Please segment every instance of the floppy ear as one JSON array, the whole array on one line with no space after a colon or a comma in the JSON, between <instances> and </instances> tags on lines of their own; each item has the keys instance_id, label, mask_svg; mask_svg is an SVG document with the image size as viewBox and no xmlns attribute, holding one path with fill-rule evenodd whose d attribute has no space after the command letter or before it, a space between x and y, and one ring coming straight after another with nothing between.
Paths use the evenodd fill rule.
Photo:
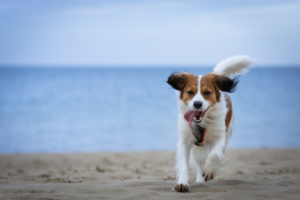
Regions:
<instances>
[{"instance_id":1,"label":"floppy ear","mask_svg":"<svg viewBox=\"0 0 300 200\"><path fill-rule=\"evenodd\" d=\"M215 78L216 84L219 88L222 91L231 93L235 91L236 89L236 87L239 81L239 76L233 77L235 78L231 79L223 75L216 75Z\"/></svg>"},{"instance_id":2,"label":"floppy ear","mask_svg":"<svg viewBox=\"0 0 300 200\"><path fill-rule=\"evenodd\" d=\"M187 82L187 81L188 78L191 74L183 72L179 73L172 73L169 77L167 81L168 84L172 86L175 90L180 90L184 88Z\"/></svg>"}]
</instances>

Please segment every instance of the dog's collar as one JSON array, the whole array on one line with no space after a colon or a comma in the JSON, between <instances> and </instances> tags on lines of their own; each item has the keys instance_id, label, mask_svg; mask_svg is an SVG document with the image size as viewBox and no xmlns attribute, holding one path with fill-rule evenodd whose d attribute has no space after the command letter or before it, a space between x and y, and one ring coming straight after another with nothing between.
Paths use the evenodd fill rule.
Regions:
<instances>
[{"instance_id":1,"label":"dog's collar","mask_svg":"<svg viewBox=\"0 0 300 200\"><path fill-rule=\"evenodd\" d=\"M210 105L207 109L198 115L197 111L190 111L190 110L185 113L184 118L187 121L192 132L197 141L196 140L195 145L199 146L203 146L204 139L207 128L204 126L202 122L204 118L206 113L210 107Z\"/></svg>"},{"instance_id":2,"label":"dog's collar","mask_svg":"<svg viewBox=\"0 0 300 200\"><path fill-rule=\"evenodd\" d=\"M202 123L195 123L193 120L189 125L193 134L197 141L194 144L198 146L204 146L204 144L203 144L206 131L207 131L207 128L202 127L201 124Z\"/></svg>"}]
</instances>

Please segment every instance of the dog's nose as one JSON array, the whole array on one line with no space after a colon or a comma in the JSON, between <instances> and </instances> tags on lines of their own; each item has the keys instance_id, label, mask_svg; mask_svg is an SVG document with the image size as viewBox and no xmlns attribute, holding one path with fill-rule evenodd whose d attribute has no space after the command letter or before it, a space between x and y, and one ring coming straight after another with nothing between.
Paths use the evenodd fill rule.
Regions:
<instances>
[{"instance_id":1,"label":"dog's nose","mask_svg":"<svg viewBox=\"0 0 300 200\"><path fill-rule=\"evenodd\" d=\"M193 104L196 109L198 109L202 107L202 102L200 101L195 101L194 104Z\"/></svg>"}]
</instances>

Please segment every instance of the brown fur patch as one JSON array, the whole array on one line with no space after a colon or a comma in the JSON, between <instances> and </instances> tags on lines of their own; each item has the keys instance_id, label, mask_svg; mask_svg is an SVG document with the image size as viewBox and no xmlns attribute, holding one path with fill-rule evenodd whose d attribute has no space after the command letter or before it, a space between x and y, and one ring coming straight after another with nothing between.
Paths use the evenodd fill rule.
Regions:
<instances>
[{"instance_id":1,"label":"brown fur patch","mask_svg":"<svg viewBox=\"0 0 300 200\"><path fill-rule=\"evenodd\" d=\"M193 75L194 74L190 74L185 72L180 72L182 73L174 73L170 75L167 81L167 83L171 85L174 89L178 90L182 90L185 86L189 77Z\"/></svg>"},{"instance_id":2,"label":"brown fur patch","mask_svg":"<svg viewBox=\"0 0 300 200\"><path fill-rule=\"evenodd\" d=\"M200 85L201 83L201 93L204 98L211 104L209 105L213 105L220 101L220 89L218 86L217 81L221 76L217 75L213 73L209 73L201 78ZM226 128L226 132L227 132L229 125L232 119L233 110L232 109L232 103L230 97L225 93L224 93L226 104L226 105L228 109L225 120ZM207 91L211 93L209 95L205 95L205 91L206 93Z\"/></svg>"},{"instance_id":3,"label":"brown fur patch","mask_svg":"<svg viewBox=\"0 0 300 200\"><path fill-rule=\"evenodd\" d=\"M196 76L192 74L192 76L189 76L189 77L184 88L179 92L181 92L181 96L180 97L182 101L186 104L193 98L198 91L198 76ZM187 92L192 91L193 93L194 94L190 94Z\"/></svg>"},{"instance_id":4,"label":"brown fur patch","mask_svg":"<svg viewBox=\"0 0 300 200\"><path fill-rule=\"evenodd\" d=\"M215 105L216 103L220 101L220 92L215 80L216 76L215 74L210 73L202 77L200 82L201 88L201 93L204 98L209 102L211 106ZM210 92L210 94L209 95L205 95L205 92Z\"/></svg>"},{"instance_id":5,"label":"brown fur patch","mask_svg":"<svg viewBox=\"0 0 300 200\"><path fill-rule=\"evenodd\" d=\"M180 73L174 73L170 75L167 81L168 85L169 84L175 89L180 91L180 97L183 101L184 98L187 102L187 100L191 95L190 96L184 93L189 91L191 91L187 89L193 88L192 89L193 92L194 90L196 94L197 88L197 84L196 87L196 91L192 85L194 85L195 79L196 78L197 80L197 76L195 76L191 73L182 72ZM184 102L186 103L185 100ZM193 94L192 96L194 96Z\"/></svg>"}]
</instances>

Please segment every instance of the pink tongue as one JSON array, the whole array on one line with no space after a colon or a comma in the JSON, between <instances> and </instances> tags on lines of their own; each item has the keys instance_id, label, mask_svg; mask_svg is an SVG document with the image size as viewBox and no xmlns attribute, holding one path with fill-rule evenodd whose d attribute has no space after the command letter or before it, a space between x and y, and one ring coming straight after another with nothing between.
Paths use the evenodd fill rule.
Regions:
<instances>
[{"instance_id":1,"label":"pink tongue","mask_svg":"<svg viewBox=\"0 0 300 200\"><path fill-rule=\"evenodd\" d=\"M195 119L193 118L200 114L200 111L190 111L190 110L186 112L184 116L185 120L189 122L189 124Z\"/></svg>"}]
</instances>

